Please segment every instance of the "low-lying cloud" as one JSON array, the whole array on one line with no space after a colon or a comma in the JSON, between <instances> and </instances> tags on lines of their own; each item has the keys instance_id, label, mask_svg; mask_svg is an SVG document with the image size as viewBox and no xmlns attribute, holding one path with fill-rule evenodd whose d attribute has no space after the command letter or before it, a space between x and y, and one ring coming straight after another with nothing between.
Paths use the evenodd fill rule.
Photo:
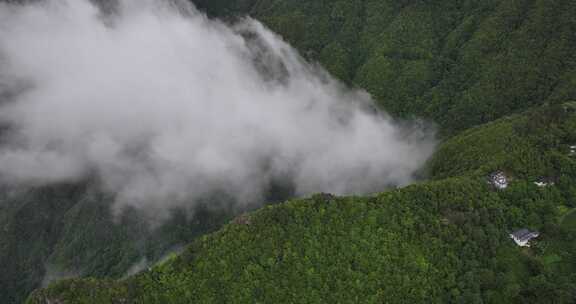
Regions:
<instances>
[{"instance_id":1,"label":"low-lying cloud","mask_svg":"<svg viewBox=\"0 0 576 304\"><path fill-rule=\"evenodd\" d=\"M0 151L0 182L7 184L42 185L96 178L106 190L117 194L118 202L137 205L156 204L171 206L215 193L225 193L240 202L260 201L271 183L279 180L291 184L298 195L314 192L345 194L378 191L388 186L409 184L434 149L433 135L417 127L400 127L385 115L374 110L370 96L361 90L347 88L316 65L307 63L285 42L256 21L246 19L232 26L208 19L192 7L167 1L120 0L112 12L104 13L88 0L53 0L24 5L0 4L0 123L3 129Z\"/></svg>"}]
</instances>

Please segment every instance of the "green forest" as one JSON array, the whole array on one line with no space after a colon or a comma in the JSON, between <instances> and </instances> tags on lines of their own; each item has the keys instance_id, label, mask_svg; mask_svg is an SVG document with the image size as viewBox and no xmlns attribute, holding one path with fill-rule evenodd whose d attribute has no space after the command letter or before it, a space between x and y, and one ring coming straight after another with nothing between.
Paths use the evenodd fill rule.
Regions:
<instances>
[{"instance_id":1,"label":"green forest","mask_svg":"<svg viewBox=\"0 0 576 304\"><path fill-rule=\"evenodd\" d=\"M167 222L152 229L138 210L128 210L117 221L111 213L112 198L92 190L91 181L30 189L3 189L0 193L0 273L0 302L33 304L68 303L574 303L576 299L576 156L570 147L576 144L576 4L574 0L401 0L193 0L208 16L232 22L247 15L259 20L297 48L306 59L319 63L349 86L366 89L382 109L399 119L423 118L436 124L441 142L422 174L424 178L414 185L365 196L338 197L320 193L307 198L289 199L282 189L275 189L267 206L242 211L210 208L220 196L192 211L175 208ZM522 227L541 232L530 248L516 246L508 234ZM510 180L509 188L498 190L488 182L490 174L503 171ZM79 277L42 285L51 264L59 270L58 277ZM139 261L162 261L154 266L124 277ZM546 180L546 187L534 184Z\"/></svg>"},{"instance_id":2,"label":"green forest","mask_svg":"<svg viewBox=\"0 0 576 304\"><path fill-rule=\"evenodd\" d=\"M73 279L54 284L33 294L26 303L33 304L55 299L67 303L322 303L572 303L576 286L576 201L576 156L570 154L569 146L576 138L576 114L568 106L544 106L471 129L446 141L427 167L432 180L366 197L337 197L327 194L318 194L306 199L292 200L239 216L218 231L201 237L188 246L182 254L173 256L155 267L124 280ZM507 234L522 227L538 230L542 236L529 248L517 247ZM508 189L498 190L488 182L489 173L495 170L505 171L511 181ZM534 184L544 176L556 182L544 187Z\"/></svg>"}]
</instances>

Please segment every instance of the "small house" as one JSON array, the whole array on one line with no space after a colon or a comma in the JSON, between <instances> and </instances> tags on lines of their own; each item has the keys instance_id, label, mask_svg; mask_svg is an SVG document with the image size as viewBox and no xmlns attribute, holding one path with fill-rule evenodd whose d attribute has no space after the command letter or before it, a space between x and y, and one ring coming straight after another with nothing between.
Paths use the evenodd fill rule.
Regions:
<instances>
[{"instance_id":1,"label":"small house","mask_svg":"<svg viewBox=\"0 0 576 304\"><path fill-rule=\"evenodd\" d=\"M576 145L570 145L569 148L569 152L571 156L576 156Z\"/></svg>"},{"instance_id":2,"label":"small house","mask_svg":"<svg viewBox=\"0 0 576 304\"><path fill-rule=\"evenodd\" d=\"M504 172L500 171L499 171L490 175L489 182L496 188L500 190L506 189L508 187L509 183L508 179Z\"/></svg>"},{"instance_id":3,"label":"small house","mask_svg":"<svg viewBox=\"0 0 576 304\"><path fill-rule=\"evenodd\" d=\"M555 185L555 181L551 178L542 178L538 180L533 183L539 187L546 187Z\"/></svg>"},{"instance_id":4,"label":"small house","mask_svg":"<svg viewBox=\"0 0 576 304\"><path fill-rule=\"evenodd\" d=\"M525 247L530 247L529 241L535 238L536 238L540 235L539 232L532 232L527 229L521 229L519 230L514 232L510 234L510 237L515 241L518 246Z\"/></svg>"}]
</instances>

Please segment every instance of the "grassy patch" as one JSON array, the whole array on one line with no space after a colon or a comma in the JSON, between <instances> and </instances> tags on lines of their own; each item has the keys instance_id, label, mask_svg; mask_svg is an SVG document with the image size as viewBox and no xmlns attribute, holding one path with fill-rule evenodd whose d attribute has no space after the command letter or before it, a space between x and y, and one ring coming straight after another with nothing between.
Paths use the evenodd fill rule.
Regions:
<instances>
[{"instance_id":1,"label":"grassy patch","mask_svg":"<svg viewBox=\"0 0 576 304\"><path fill-rule=\"evenodd\" d=\"M551 265L555 263L561 262L563 260L562 257L556 254L550 254L543 257L542 260L545 265Z\"/></svg>"}]
</instances>

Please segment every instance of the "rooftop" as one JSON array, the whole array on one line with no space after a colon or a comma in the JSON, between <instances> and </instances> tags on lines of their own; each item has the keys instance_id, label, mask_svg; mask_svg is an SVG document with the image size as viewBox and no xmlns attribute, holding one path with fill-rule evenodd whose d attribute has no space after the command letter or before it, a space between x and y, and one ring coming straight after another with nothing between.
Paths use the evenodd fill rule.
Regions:
<instances>
[{"instance_id":1,"label":"rooftop","mask_svg":"<svg viewBox=\"0 0 576 304\"><path fill-rule=\"evenodd\" d=\"M540 235L539 232L534 231L530 231L527 229L520 229L510 234L510 237L514 239L517 244L521 246L526 246L528 242L529 241L534 238L538 237Z\"/></svg>"},{"instance_id":2,"label":"rooftop","mask_svg":"<svg viewBox=\"0 0 576 304\"><path fill-rule=\"evenodd\" d=\"M500 171L492 174L491 173L490 179L490 183L494 186L499 189L504 189L508 187L508 179L504 172Z\"/></svg>"}]
</instances>

